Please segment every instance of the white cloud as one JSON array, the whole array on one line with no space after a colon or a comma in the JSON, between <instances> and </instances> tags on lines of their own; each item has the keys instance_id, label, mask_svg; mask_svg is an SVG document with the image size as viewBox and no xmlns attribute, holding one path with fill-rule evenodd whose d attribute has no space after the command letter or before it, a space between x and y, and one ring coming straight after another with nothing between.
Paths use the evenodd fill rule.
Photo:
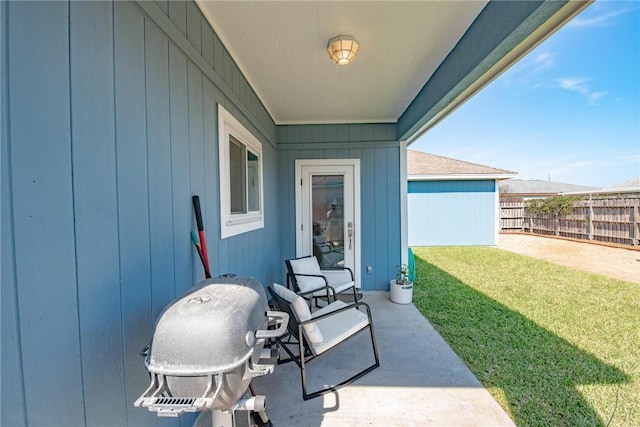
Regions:
<instances>
[{"instance_id":1,"label":"white cloud","mask_svg":"<svg viewBox=\"0 0 640 427\"><path fill-rule=\"evenodd\" d=\"M567 27L574 28L579 28L602 27L614 24L615 18L635 10L634 6L629 8L628 4L617 2L612 2L608 3L597 3L593 6L585 11L582 15L576 17L567 23ZM619 5L621 4L625 5L619 9L612 9L609 5Z\"/></svg>"},{"instance_id":2,"label":"white cloud","mask_svg":"<svg viewBox=\"0 0 640 427\"><path fill-rule=\"evenodd\" d=\"M606 93L608 92L592 92L587 95L588 103L590 105L595 105L597 100L602 97L608 94Z\"/></svg>"},{"instance_id":3,"label":"white cloud","mask_svg":"<svg viewBox=\"0 0 640 427\"><path fill-rule=\"evenodd\" d=\"M588 81L583 78L562 78L558 79L558 83L561 88L571 91L574 91L586 95L589 91L588 87L584 84Z\"/></svg>"},{"instance_id":4,"label":"white cloud","mask_svg":"<svg viewBox=\"0 0 640 427\"><path fill-rule=\"evenodd\" d=\"M502 78L506 87L518 87L527 86L535 88L542 84L533 81L542 73L550 69L555 65L554 60L555 54L546 50L545 52L541 52L536 55L530 55L526 57L517 64L507 73Z\"/></svg>"},{"instance_id":5,"label":"white cloud","mask_svg":"<svg viewBox=\"0 0 640 427\"><path fill-rule=\"evenodd\" d=\"M596 105L596 101L601 98L608 94L606 92L598 91L594 91L587 85L588 79L576 77L571 77L567 78L562 78L557 80L559 87L566 90L578 93L586 98L588 105Z\"/></svg>"},{"instance_id":6,"label":"white cloud","mask_svg":"<svg viewBox=\"0 0 640 427\"><path fill-rule=\"evenodd\" d=\"M552 67L554 63L553 58L555 55L549 52L543 52L538 55L533 59L535 66L531 71L532 73L546 70Z\"/></svg>"}]
</instances>

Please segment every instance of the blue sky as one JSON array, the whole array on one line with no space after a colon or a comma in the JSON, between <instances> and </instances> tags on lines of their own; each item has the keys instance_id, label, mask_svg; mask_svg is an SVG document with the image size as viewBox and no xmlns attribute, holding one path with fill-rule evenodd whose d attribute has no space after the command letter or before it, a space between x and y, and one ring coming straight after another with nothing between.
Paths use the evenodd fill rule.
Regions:
<instances>
[{"instance_id":1,"label":"blue sky","mask_svg":"<svg viewBox=\"0 0 640 427\"><path fill-rule=\"evenodd\" d=\"M640 1L597 1L424 135L411 144L408 148L518 172L519 179L538 179L599 187L614 185L640 176Z\"/></svg>"}]
</instances>

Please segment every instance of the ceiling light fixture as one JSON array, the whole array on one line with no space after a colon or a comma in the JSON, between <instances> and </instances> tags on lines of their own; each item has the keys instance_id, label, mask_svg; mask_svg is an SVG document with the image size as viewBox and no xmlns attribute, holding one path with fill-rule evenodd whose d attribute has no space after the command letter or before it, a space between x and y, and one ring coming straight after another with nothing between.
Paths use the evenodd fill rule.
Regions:
<instances>
[{"instance_id":1,"label":"ceiling light fixture","mask_svg":"<svg viewBox=\"0 0 640 427\"><path fill-rule=\"evenodd\" d=\"M355 37L347 35L339 35L329 40L327 48L330 58L336 63L340 65L344 65L348 64L354 60L359 49L359 42Z\"/></svg>"}]
</instances>

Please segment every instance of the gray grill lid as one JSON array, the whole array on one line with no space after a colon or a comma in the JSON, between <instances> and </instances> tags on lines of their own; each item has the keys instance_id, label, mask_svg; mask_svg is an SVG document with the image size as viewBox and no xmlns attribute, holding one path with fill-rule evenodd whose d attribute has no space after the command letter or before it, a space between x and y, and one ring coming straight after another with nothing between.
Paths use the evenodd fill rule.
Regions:
<instances>
[{"instance_id":1,"label":"gray grill lid","mask_svg":"<svg viewBox=\"0 0 640 427\"><path fill-rule=\"evenodd\" d=\"M268 308L264 287L256 279L248 277L223 277L203 281L165 308L157 320L152 342L148 370L154 373L181 376L190 376L211 374L230 371L242 364L251 356L255 340L252 339L256 331L266 329L267 323L266 312Z\"/></svg>"}]
</instances>

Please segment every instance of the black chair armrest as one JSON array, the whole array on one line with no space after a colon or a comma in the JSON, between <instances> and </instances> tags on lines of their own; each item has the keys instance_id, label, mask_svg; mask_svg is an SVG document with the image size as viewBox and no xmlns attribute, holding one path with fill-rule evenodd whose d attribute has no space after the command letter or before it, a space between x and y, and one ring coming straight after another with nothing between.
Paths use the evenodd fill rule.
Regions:
<instances>
[{"instance_id":1,"label":"black chair armrest","mask_svg":"<svg viewBox=\"0 0 640 427\"><path fill-rule=\"evenodd\" d=\"M333 298L335 302L336 297L336 293L334 288L328 285L314 289L310 291L303 292L299 292L296 294L303 297L304 299L305 295L311 295L317 292L322 290L326 290L327 291L327 295L328 297L330 292L333 297Z\"/></svg>"},{"instance_id":2,"label":"black chair armrest","mask_svg":"<svg viewBox=\"0 0 640 427\"><path fill-rule=\"evenodd\" d=\"M328 282L325 276L321 275L312 274L294 273L293 275L297 277L297 276L312 277L318 277L323 279L328 286Z\"/></svg>"}]
</instances>

